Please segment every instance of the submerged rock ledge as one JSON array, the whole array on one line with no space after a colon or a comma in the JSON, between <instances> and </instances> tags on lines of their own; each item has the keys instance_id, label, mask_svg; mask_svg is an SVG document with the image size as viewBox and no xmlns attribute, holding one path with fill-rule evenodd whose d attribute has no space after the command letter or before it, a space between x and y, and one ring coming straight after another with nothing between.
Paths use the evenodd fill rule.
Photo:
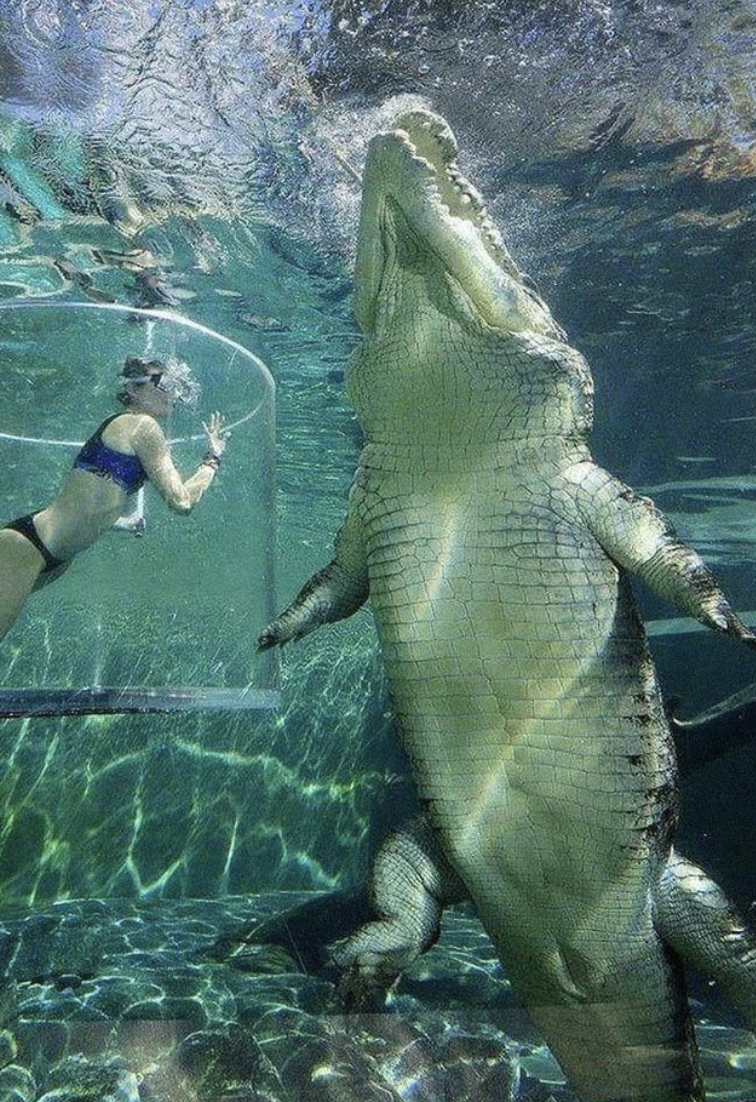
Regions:
<instances>
[{"instance_id":1,"label":"submerged rock ledge","mask_svg":"<svg viewBox=\"0 0 756 1102\"><path fill-rule=\"evenodd\" d=\"M319 893L279 892L221 900L69 900L43 909L18 908L0 920L0 1102L348 1102L576 1102L551 1057L512 998L492 947L474 915L464 906L446 914L441 941L402 980L383 1013L343 1014L333 975L305 973L286 947L255 943L249 932ZM756 1052L738 1029L704 1020L699 1005L697 1017L711 1100L742 1102L756 1097ZM219 954L219 944L238 949Z\"/></svg>"}]
</instances>

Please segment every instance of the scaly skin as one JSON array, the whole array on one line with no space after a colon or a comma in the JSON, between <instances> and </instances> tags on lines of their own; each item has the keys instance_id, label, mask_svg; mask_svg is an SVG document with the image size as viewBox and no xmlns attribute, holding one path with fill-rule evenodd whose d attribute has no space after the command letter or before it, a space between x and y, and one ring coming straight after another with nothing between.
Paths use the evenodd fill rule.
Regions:
<instances>
[{"instance_id":1,"label":"scaly skin","mask_svg":"<svg viewBox=\"0 0 756 1102\"><path fill-rule=\"evenodd\" d=\"M481 202L456 165L456 142L442 118L414 111L371 142L365 171L354 306L365 337L348 373L348 389L366 439L333 559L263 633L259 646L279 645L353 612L370 596L401 732L414 765L427 819L392 837L379 861L373 889L380 920L365 927L335 951L355 979L386 981L433 938L449 883L472 898L509 977L585 1102L699 1102L704 1098L680 955L712 974L732 995L751 1029L756 1026L756 944L711 881L672 850L677 810L674 749L628 574L634 573L670 602L715 630L754 644L697 554L679 543L657 508L594 464L587 444L593 413L591 373L511 259Z\"/></svg>"}]
</instances>

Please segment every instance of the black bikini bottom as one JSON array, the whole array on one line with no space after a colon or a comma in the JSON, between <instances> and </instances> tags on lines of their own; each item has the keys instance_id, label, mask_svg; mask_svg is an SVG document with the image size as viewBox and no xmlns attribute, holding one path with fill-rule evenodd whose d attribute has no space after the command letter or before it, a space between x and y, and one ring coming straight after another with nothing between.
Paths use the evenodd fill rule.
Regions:
<instances>
[{"instance_id":1,"label":"black bikini bottom","mask_svg":"<svg viewBox=\"0 0 756 1102\"><path fill-rule=\"evenodd\" d=\"M19 532L41 553L45 563L41 573L49 572L63 565L65 561L58 558L52 554L40 538L35 527L32 514L27 514L5 525L5 528Z\"/></svg>"}]
</instances>

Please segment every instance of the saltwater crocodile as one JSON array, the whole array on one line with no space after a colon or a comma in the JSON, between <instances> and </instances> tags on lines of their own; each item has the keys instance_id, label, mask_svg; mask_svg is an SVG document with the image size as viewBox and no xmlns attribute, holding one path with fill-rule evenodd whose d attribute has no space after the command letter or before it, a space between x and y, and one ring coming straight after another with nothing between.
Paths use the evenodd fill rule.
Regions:
<instances>
[{"instance_id":1,"label":"saltwater crocodile","mask_svg":"<svg viewBox=\"0 0 756 1102\"><path fill-rule=\"evenodd\" d=\"M346 386L366 437L343 525L336 537L335 557L260 636L260 647L282 644L351 614L370 597L402 736L414 766L426 818L393 835L379 858L375 886L380 920L363 928L336 951L338 959L367 983L399 967L433 938L444 899L471 896L510 978L578 1092L590 1102L699 1102L704 1095L680 958L690 960L727 990L751 1029L756 1027L756 941L710 879L673 849L677 805L675 753L642 624L629 585L631 572L684 612L752 646L756 640L737 617L698 554L682 545L655 506L593 463L587 443L592 422L592 380L586 361L569 343L536 290L518 270L475 190L458 170L456 141L443 118L416 110L370 142L365 170L355 278L355 311L365 339L350 364Z\"/></svg>"}]
</instances>

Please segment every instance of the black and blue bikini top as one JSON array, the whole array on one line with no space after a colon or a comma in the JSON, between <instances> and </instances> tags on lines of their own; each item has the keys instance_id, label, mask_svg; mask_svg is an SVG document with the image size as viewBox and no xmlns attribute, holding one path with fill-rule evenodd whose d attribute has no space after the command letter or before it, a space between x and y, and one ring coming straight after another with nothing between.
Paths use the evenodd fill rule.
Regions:
<instances>
[{"instance_id":1,"label":"black and blue bikini top","mask_svg":"<svg viewBox=\"0 0 756 1102\"><path fill-rule=\"evenodd\" d=\"M114 419L123 414L117 413L104 421L90 438L84 444L74 460L73 469L81 469L112 480L128 494L136 493L147 480L147 475L138 456L124 453L109 447L102 441L102 434L105 429Z\"/></svg>"}]
</instances>

